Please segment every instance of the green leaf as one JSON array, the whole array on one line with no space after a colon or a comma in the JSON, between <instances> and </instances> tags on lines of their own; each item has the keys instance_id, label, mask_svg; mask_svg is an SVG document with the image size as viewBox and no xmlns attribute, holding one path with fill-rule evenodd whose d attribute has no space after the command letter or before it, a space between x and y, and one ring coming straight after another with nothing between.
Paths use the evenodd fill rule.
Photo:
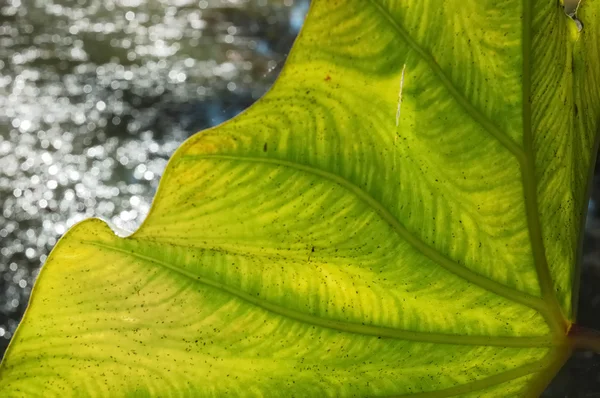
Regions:
<instances>
[{"instance_id":1,"label":"green leaf","mask_svg":"<svg viewBox=\"0 0 600 398\"><path fill-rule=\"evenodd\" d=\"M331 396L499 397L538 395L572 351L567 332L575 318L576 262L600 115L600 2L585 0L578 13L585 27L580 33L555 0L401 0L314 0L303 30L275 87L240 117L188 139L169 162L148 218L135 234L120 239L100 220L89 220L75 226L59 241L39 275L28 310L0 367L0 396Z\"/></svg>"}]
</instances>

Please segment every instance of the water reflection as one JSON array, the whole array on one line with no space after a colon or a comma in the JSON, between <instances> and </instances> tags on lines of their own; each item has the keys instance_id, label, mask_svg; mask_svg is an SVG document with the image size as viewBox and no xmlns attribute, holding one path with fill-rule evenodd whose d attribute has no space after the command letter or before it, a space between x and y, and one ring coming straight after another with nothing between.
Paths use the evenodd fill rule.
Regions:
<instances>
[{"instance_id":1,"label":"water reflection","mask_svg":"<svg viewBox=\"0 0 600 398\"><path fill-rule=\"evenodd\" d=\"M0 352L4 350L26 306L31 287L39 268L60 236L74 223L92 216L103 217L122 230L134 230L146 215L160 176L170 155L186 137L199 130L226 121L258 99L274 81L308 8L308 0L175 0L9 0L0 9Z\"/></svg>"}]
</instances>

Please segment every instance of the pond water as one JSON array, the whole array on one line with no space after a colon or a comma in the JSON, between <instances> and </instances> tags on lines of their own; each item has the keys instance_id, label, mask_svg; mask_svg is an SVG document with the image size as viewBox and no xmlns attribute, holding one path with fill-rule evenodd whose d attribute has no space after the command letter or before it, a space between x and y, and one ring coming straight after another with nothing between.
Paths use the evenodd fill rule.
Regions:
<instances>
[{"instance_id":1,"label":"pond water","mask_svg":"<svg viewBox=\"0 0 600 398\"><path fill-rule=\"evenodd\" d=\"M0 0L0 356L4 351L25 309L32 285L49 252L61 235L76 222L94 215L108 220L116 227L128 231L135 230L145 216L168 158L184 139L201 129L221 123L248 107L270 87L279 71L308 9L307 0ZM590 213L587 248L586 282L582 287L582 318L588 317L587 326L600 327L596 314L600 306L598 267L596 244L599 240L595 207ZM581 354L568 365L562 376L548 392L549 396L581 396L582 391L598 392L597 360Z\"/></svg>"},{"instance_id":2,"label":"pond water","mask_svg":"<svg viewBox=\"0 0 600 398\"><path fill-rule=\"evenodd\" d=\"M133 232L145 217L161 174L169 157L185 138L200 130L223 122L246 108L262 95L274 81L301 25L309 1L144 0L10 0L0 11L0 241L0 353L4 350L26 306L32 284L41 265L59 237L74 223L92 216L102 217L121 229Z\"/></svg>"}]
</instances>

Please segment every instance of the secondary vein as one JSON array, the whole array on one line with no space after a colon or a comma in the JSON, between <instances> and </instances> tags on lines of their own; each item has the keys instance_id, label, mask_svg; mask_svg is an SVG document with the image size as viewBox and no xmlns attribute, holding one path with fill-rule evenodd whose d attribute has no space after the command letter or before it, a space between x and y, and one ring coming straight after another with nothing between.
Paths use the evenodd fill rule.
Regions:
<instances>
[{"instance_id":1,"label":"secondary vein","mask_svg":"<svg viewBox=\"0 0 600 398\"><path fill-rule=\"evenodd\" d=\"M183 155L181 160L192 159L207 159L237 161L270 164L292 168L324 178L337 184L349 191L375 211L398 235L431 260L452 273L471 283L514 302L524 305L537 311L543 315L546 313L545 304L541 299L504 285L472 271L463 265L459 264L443 255L422 241L405 228L381 203L359 187L341 176L310 166L283 160L267 158L246 157L227 155Z\"/></svg>"},{"instance_id":2,"label":"secondary vein","mask_svg":"<svg viewBox=\"0 0 600 398\"><path fill-rule=\"evenodd\" d=\"M552 358L552 352L540 360L531 363L525 364L513 369L492 375L482 379L452 387L444 389L433 391L398 395L386 398L447 398L465 394L476 391L479 391L532 374L541 372L547 368L549 360L547 358Z\"/></svg>"},{"instance_id":3,"label":"secondary vein","mask_svg":"<svg viewBox=\"0 0 600 398\"><path fill-rule=\"evenodd\" d=\"M463 345L511 347L550 347L557 344L552 336L533 336L529 337L511 336L474 336L410 331L393 328L339 321L323 318L287 308L252 295L235 288L199 275L173 264L145 255L108 244L95 241L82 240L81 243L125 254L146 262L158 265L203 284L230 294L267 311L304 323L349 333L429 343Z\"/></svg>"},{"instance_id":4,"label":"secondary vein","mask_svg":"<svg viewBox=\"0 0 600 398\"><path fill-rule=\"evenodd\" d=\"M403 40L421 57L442 83L458 104L462 106L468 114L486 130L490 134L494 137L517 158L520 163L524 160L524 150L512 140L508 135L503 132L475 107L469 101L457 88L451 80L446 75L440 66L431 55L418 44L408 33L377 0L368 0L368 3L372 5L389 23Z\"/></svg>"}]
</instances>

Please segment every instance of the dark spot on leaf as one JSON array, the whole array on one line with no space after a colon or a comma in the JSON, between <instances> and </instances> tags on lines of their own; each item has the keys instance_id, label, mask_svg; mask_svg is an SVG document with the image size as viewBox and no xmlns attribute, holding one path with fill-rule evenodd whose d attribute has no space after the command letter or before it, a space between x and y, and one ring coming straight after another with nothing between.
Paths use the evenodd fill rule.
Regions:
<instances>
[{"instance_id":1,"label":"dark spot on leaf","mask_svg":"<svg viewBox=\"0 0 600 398\"><path fill-rule=\"evenodd\" d=\"M267 147L268 149L267 144L268 143L264 143L263 150L265 152L267 152Z\"/></svg>"}]
</instances>

